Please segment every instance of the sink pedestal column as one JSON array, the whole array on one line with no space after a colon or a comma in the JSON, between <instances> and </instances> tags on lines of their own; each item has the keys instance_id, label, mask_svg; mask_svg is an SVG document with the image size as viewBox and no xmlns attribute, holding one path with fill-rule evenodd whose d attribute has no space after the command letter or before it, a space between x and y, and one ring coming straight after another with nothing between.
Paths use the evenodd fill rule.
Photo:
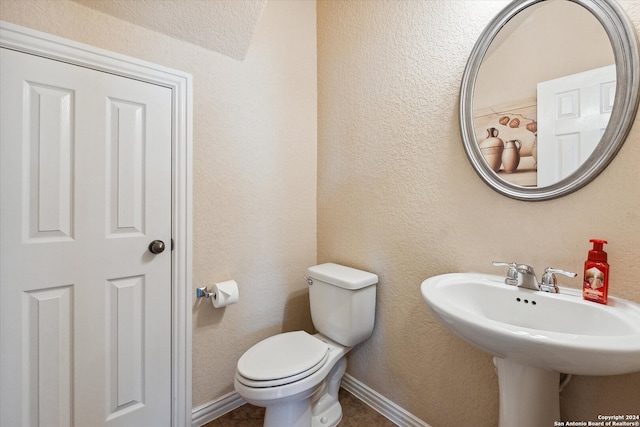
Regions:
<instances>
[{"instance_id":1,"label":"sink pedestal column","mask_svg":"<svg viewBox=\"0 0 640 427\"><path fill-rule=\"evenodd\" d=\"M494 363L497 369L499 384L500 404L499 427L510 427L514 426L527 427L553 426L555 421L560 421L559 396L559 380L560 374L550 370L533 367L521 364L508 359L494 357Z\"/></svg>"}]
</instances>

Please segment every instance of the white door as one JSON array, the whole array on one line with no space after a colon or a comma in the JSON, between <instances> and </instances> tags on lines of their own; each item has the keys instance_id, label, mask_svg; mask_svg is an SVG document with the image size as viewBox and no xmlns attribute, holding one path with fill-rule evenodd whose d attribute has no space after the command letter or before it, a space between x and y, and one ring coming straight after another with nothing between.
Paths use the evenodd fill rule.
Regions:
<instances>
[{"instance_id":1,"label":"white door","mask_svg":"<svg viewBox=\"0 0 640 427\"><path fill-rule=\"evenodd\" d=\"M537 90L538 104L537 163L538 177L537 182L540 187L553 184L573 173L591 154L599 142L607 126L611 113L615 96L616 82L615 64L545 82L539 83Z\"/></svg>"},{"instance_id":2,"label":"white door","mask_svg":"<svg viewBox=\"0 0 640 427\"><path fill-rule=\"evenodd\" d=\"M87 427L110 426L169 426L171 413L171 89L22 53L0 49L0 357L0 426L64 426ZM147 247L154 240L164 241L168 249L155 255Z\"/></svg>"}]
</instances>

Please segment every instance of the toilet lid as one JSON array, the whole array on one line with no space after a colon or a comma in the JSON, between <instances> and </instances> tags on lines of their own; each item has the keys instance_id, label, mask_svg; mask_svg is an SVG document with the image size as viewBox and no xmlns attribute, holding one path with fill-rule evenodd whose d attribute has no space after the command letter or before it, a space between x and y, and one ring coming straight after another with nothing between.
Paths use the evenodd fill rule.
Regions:
<instances>
[{"instance_id":1,"label":"toilet lid","mask_svg":"<svg viewBox=\"0 0 640 427\"><path fill-rule=\"evenodd\" d=\"M310 375L321 367L328 356L329 346L324 342L303 331L296 331L276 335L268 338L254 345L241 356L237 364L238 373L248 380L267 381L278 380L294 376L300 378Z\"/></svg>"}]
</instances>

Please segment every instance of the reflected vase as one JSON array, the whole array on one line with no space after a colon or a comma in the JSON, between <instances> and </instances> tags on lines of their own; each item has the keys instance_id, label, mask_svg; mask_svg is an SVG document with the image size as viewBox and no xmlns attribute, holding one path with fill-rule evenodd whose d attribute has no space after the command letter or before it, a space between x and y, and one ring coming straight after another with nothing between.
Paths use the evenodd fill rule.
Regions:
<instances>
[{"instance_id":1,"label":"reflected vase","mask_svg":"<svg viewBox=\"0 0 640 427\"><path fill-rule=\"evenodd\" d=\"M494 127L487 129L487 137L479 143L479 148L489 167L495 172L499 171L502 163L502 159L504 148L504 142L498 137L499 131Z\"/></svg>"},{"instance_id":2,"label":"reflected vase","mask_svg":"<svg viewBox=\"0 0 640 427\"><path fill-rule=\"evenodd\" d=\"M505 173L513 173L518 167L520 160L520 150L522 147L521 141L517 140L509 140L511 141L506 141L502 155L502 162Z\"/></svg>"}]
</instances>

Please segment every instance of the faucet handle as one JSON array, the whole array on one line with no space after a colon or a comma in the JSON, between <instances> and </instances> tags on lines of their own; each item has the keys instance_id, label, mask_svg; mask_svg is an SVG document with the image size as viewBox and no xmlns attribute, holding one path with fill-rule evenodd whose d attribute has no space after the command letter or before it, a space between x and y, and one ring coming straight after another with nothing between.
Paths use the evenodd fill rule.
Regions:
<instances>
[{"instance_id":1,"label":"faucet handle","mask_svg":"<svg viewBox=\"0 0 640 427\"><path fill-rule=\"evenodd\" d=\"M503 266L508 267L507 276L505 279L505 283L509 285L514 285L514 286L518 284L518 275L517 264L514 262L501 262L493 261L493 266Z\"/></svg>"},{"instance_id":2,"label":"faucet handle","mask_svg":"<svg viewBox=\"0 0 640 427\"><path fill-rule=\"evenodd\" d=\"M514 268L518 265L514 262L502 262L494 261L491 263L495 266L506 266L512 268Z\"/></svg>"},{"instance_id":3,"label":"faucet handle","mask_svg":"<svg viewBox=\"0 0 640 427\"><path fill-rule=\"evenodd\" d=\"M543 275L542 280L542 284L555 284L556 282L555 274L561 274L573 278L577 276L577 274L572 272L568 272L563 270L557 269L551 267L547 267Z\"/></svg>"},{"instance_id":4,"label":"faucet handle","mask_svg":"<svg viewBox=\"0 0 640 427\"><path fill-rule=\"evenodd\" d=\"M547 267L544 272L540 286L543 291L549 292L558 293L557 280L554 274L561 274L572 278L577 276L577 274L572 272L568 272L563 270L557 269L551 267Z\"/></svg>"}]
</instances>

